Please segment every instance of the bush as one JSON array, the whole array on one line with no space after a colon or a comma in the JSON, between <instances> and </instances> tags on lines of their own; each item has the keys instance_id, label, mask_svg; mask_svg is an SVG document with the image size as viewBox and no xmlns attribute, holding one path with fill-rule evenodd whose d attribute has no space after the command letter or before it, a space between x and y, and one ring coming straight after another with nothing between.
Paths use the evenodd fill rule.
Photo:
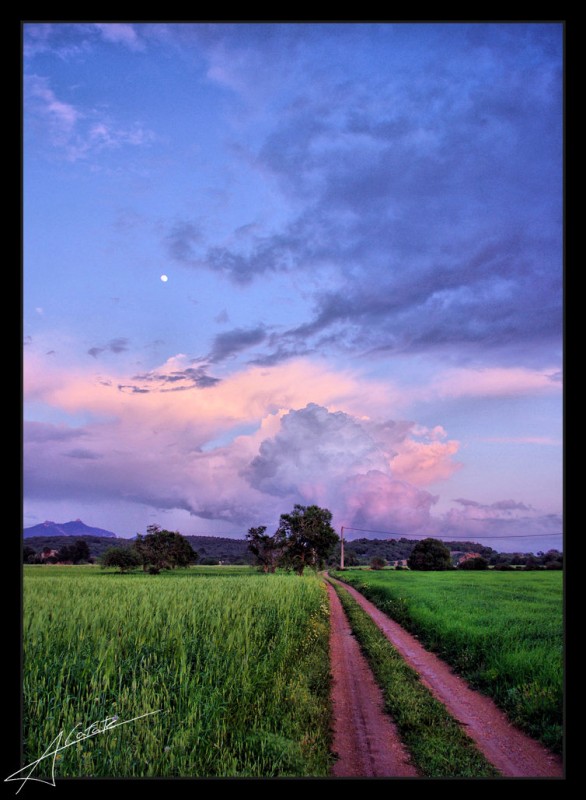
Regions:
<instances>
[{"instance_id":1,"label":"bush","mask_svg":"<svg viewBox=\"0 0 586 800\"><path fill-rule=\"evenodd\" d=\"M100 560L102 568L115 567L122 573L126 572L138 566L142 563L139 555L132 547L109 547L103 554Z\"/></svg>"},{"instance_id":2,"label":"bush","mask_svg":"<svg viewBox=\"0 0 586 800\"><path fill-rule=\"evenodd\" d=\"M458 567L459 569L470 570L484 570L488 569L488 564L487 560L480 556L478 557L470 558L460 563Z\"/></svg>"},{"instance_id":3,"label":"bush","mask_svg":"<svg viewBox=\"0 0 586 800\"><path fill-rule=\"evenodd\" d=\"M378 556L376 556L371 559L370 564L370 568L374 570L380 570L384 568L387 564L386 560Z\"/></svg>"}]
</instances>

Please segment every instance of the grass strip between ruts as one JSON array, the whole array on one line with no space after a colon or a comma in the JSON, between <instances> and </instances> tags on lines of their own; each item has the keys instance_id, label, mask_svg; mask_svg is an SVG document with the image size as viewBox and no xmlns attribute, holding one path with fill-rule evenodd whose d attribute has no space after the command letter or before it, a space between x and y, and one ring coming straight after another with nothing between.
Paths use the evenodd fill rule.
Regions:
<instances>
[{"instance_id":1,"label":"grass strip between ruts","mask_svg":"<svg viewBox=\"0 0 586 800\"><path fill-rule=\"evenodd\" d=\"M341 601L353 631L383 692L386 711L392 716L404 743L411 755L413 762L425 777L443 777L482 778L499 776L499 772L488 762L458 723L420 681L418 674L408 665L371 618L347 592L338 585L332 584Z\"/></svg>"}]
</instances>

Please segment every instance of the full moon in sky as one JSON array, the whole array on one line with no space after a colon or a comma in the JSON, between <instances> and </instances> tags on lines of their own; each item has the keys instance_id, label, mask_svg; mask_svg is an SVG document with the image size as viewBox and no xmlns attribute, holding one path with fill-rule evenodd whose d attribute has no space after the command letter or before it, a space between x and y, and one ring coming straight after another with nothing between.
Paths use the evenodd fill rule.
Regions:
<instances>
[{"instance_id":1,"label":"full moon in sky","mask_svg":"<svg viewBox=\"0 0 586 800\"><path fill-rule=\"evenodd\" d=\"M164 274L160 276L160 280L163 282L167 282L168 280L168 276Z\"/></svg>"}]
</instances>

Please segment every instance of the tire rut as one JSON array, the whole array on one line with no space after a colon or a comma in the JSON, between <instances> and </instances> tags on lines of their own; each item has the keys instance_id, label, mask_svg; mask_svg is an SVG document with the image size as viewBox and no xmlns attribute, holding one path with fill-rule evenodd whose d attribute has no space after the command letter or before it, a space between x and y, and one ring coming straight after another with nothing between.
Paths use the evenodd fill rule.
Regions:
<instances>
[{"instance_id":1,"label":"tire rut","mask_svg":"<svg viewBox=\"0 0 586 800\"><path fill-rule=\"evenodd\" d=\"M333 678L332 694L333 716L333 748L339 757L332 769L332 777L418 777L418 772L410 762L409 753L400 740L396 727L384 710L383 695L353 634L339 599L331 585L327 584L331 613L330 655Z\"/></svg>"}]
</instances>

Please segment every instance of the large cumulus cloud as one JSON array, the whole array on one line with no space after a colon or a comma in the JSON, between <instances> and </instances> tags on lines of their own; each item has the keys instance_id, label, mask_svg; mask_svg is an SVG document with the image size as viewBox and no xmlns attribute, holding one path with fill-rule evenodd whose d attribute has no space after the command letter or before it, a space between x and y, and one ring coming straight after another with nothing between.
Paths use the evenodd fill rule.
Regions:
<instances>
[{"instance_id":1,"label":"large cumulus cloud","mask_svg":"<svg viewBox=\"0 0 586 800\"><path fill-rule=\"evenodd\" d=\"M401 451L413 445L410 432L417 427L412 423L362 421L342 412L332 413L314 403L304 408L291 411L282 418L280 430L275 436L262 442L257 455L243 473L253 487L269 494L309 502L318 502L334 510L339 521L348 525L394 529L401 532L421 530L430 522L430 509L438 498L412 484L393 476L393 463ZM432 441L426 445L420 442L420 471L425 472L425 447L435 448ZM447 462L458 447L455 441L451 450L442 454ZM431 458L435 468L437 459ZM447 463L446 471L453 467Z\"/></svg>"}]
</instances>

